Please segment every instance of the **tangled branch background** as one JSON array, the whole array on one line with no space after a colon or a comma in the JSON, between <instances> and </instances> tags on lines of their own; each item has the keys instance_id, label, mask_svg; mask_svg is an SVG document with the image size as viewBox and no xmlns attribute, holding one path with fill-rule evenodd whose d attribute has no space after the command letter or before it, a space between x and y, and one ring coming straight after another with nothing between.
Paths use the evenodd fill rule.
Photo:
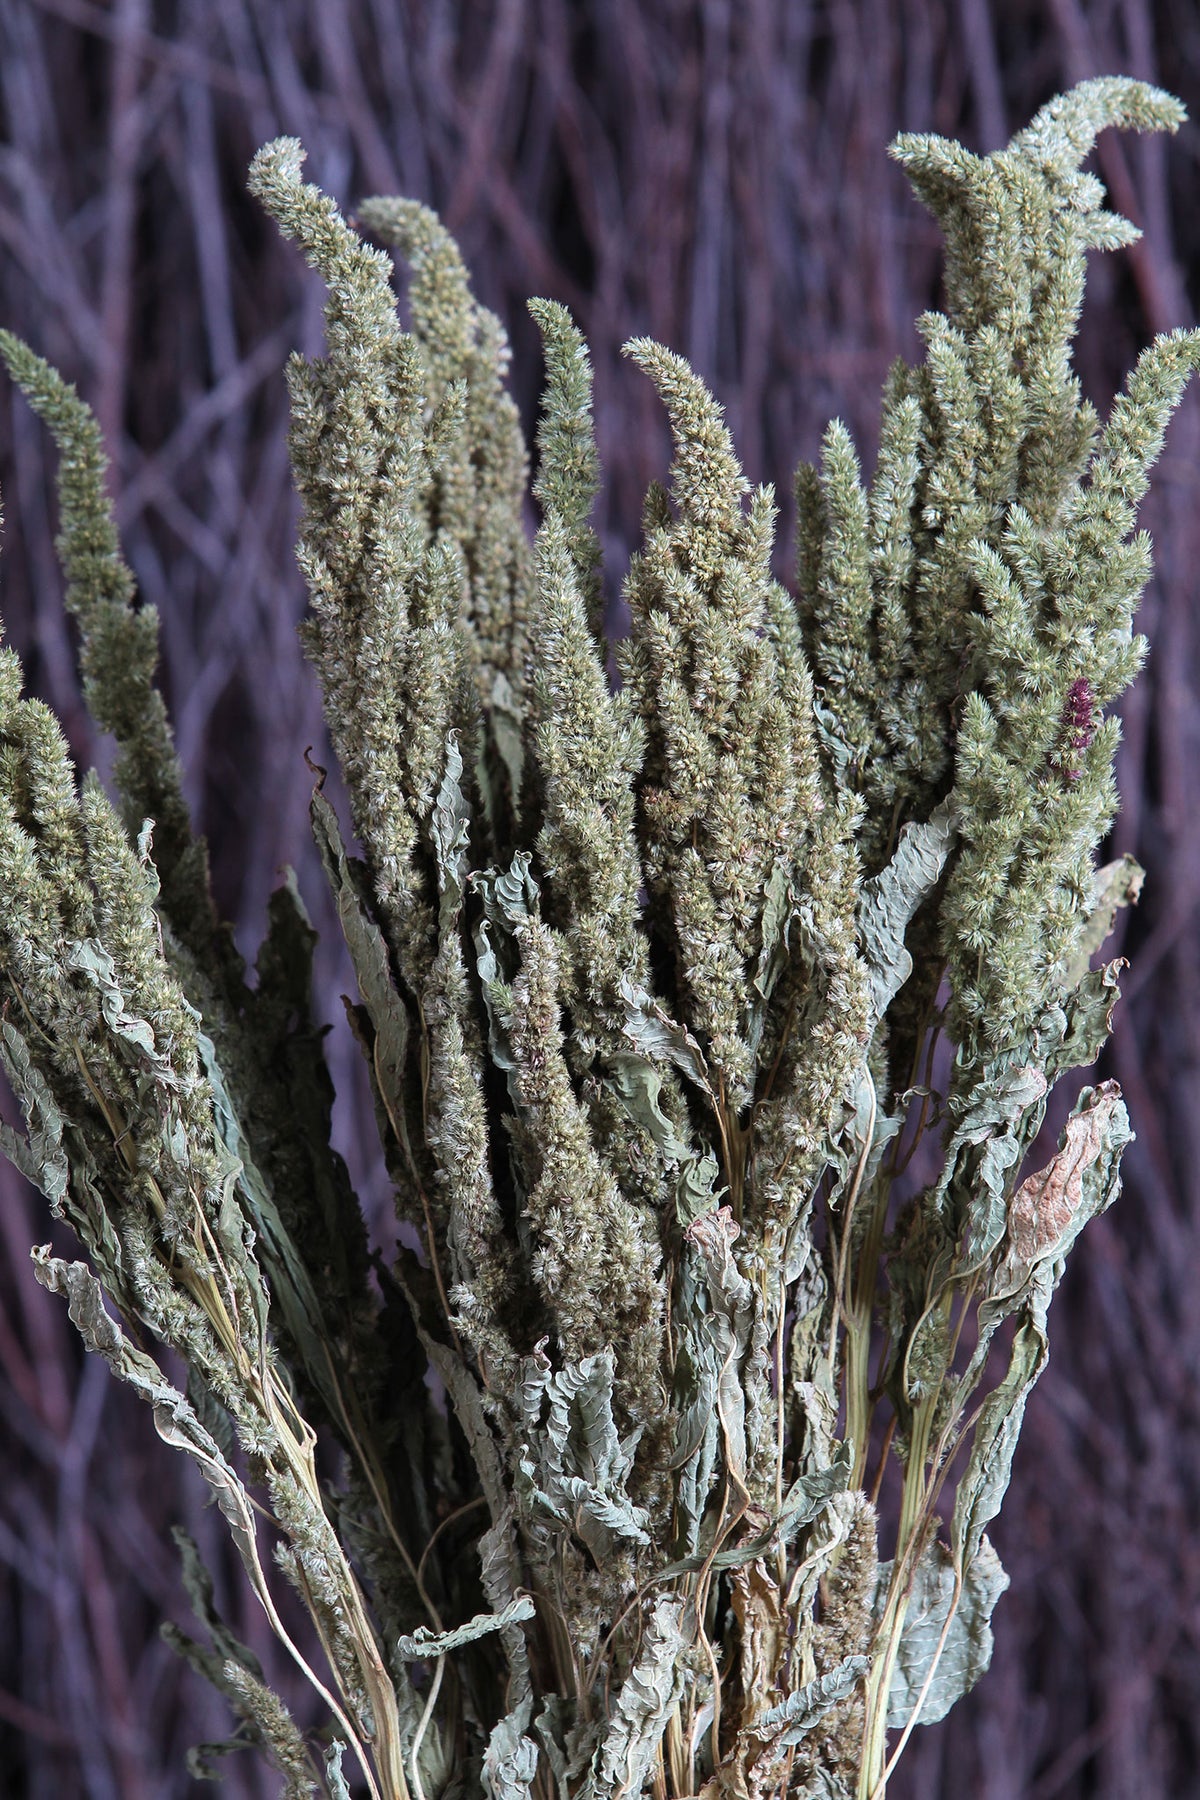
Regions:
<instances>
[{"instance_id":1,"label":"tangled branch background","mask_svg":"<svg viewBox=\"0 0 1200 1800\"><path fill-rule=\"evenodd\" d=\"M532 6L513 0L494 8L94 7L3 5L0 313L88 395L116 457L112 484L125 550L164 627L163 673L193 815L212 843L217 899L250 955L281 863L290 859L321 931L318 1015L335 1020L351 984L317 864L303 861L312 778L297 747L326 764L319 697L294 641L301 609L279 369L291 345L319 352L321 301L243 191L250 152L282 131L305 141L314 178L347 202L362 192L414 194L431 202L461 241L481 296L513 336L515 388L531 439L542 356L523 298L536 291L565 300L591 344L605 485L597 527L612 572L625 567L645 484L667 464L666 432L650 386L617 357L621 341L640 333L680 349L721 397L748 477L786 482L798 455L816 458L826 419L843 417L870 466L882 379L894 355L917 356L911 321L937 298L938 239L884 153L896 131L933 129L993 150L1055 89L1118 67L1198 102L1190 8L915 7ZM997 1615L993 1673L944 1723L918 1734L896 1779L897 1794L1186 1794L1197 1759L1196 1374L1200 1347L1187 1279L1196 1262L1196 856L1189 842L1197 743L1191 687L1196 401L1185 402L1146 512L1160 572L1139 617L1155 653L1123 708L1122 812L1110 854L1134 853L1149 871L1142 907L1120 927L1135 958L1110 1062L1137 1122L1122 1208L1090 1227L1056 1307L1055 1357L1030 1407L1014 1483L995 1537L1014 1584ZM25 1247L51 1234L38 1204L4 1172L3 1422L13 1446L0 1514L7 1583L0 1707L23 1792L137 1796L185 1792L182 1747L225 1729L219 1709L154 1634L163 1614L187 1620L164 1521L183 1516L218 1576L218 1601L273 1683L288 1690L290 1673L240 1583L201 1487L148 1443L144 1417L77 1348L60 1304L30 1281ZM1102 139L1098 165L1115 207L1144 225L1142 245L1093 263L1079 369L1100 410L1147 337L1190 319L1185 283L1194 237L1195 127L1173 141ZM66 722L78 762L104 764L81 707L51 540L53 456L27 408L5 390L3 613L31 684ZM382 1235L390 1200L353 1039L333 1036L338 1141ZM1064 776L1091 730L1088 695L1075 693L1062 750ZM249 1762L229 1772L230 1792L270 1792ZM598 597L619 631L615 590Z\"/></svg>"}]
</instances>

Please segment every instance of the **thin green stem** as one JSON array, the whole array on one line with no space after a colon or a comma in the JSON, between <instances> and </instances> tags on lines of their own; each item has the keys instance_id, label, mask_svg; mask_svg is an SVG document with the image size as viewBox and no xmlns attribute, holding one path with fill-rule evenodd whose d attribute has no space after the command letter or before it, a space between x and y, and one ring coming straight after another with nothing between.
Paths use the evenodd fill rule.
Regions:
<instances>
[{"instance_id":1,"label":"thin green stem","mask_svg":"<svg viewBox=\"0 0 1200 1800\"><path fill-rule=\"evenodd\" d=\"M912 1579L928 1527L926 1466L940 1383L930 1383L914 1409L894 1562L884 1614L876 1642L873 1665L868 1682L857 1800L882 1800L882 1780L886 1756L889 1698L892 1678L911 1593Z\"/></svg>"}]
</instances>

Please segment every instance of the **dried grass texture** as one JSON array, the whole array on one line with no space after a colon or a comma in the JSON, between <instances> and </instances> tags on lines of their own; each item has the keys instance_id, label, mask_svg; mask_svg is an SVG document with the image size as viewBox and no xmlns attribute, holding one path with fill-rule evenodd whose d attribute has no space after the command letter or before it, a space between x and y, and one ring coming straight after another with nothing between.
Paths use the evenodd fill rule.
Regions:
<instances>
[{"instance_id":1,"label":"dried grass texture","mask_svg":"<svg viewBox=\"0 0 1200 1800\"><path fill-rule=\"evenodd\" d=\"M1053 90L1115 68L1167 86L1200 111L1200 30L1188 5L849 4L613 0L340 6L0 0L0 317L81 386L116 453L113 484L126 552L164 627L164 678L194 809L211 840L221 909L255 931L280 862L304 854L310 777L297 747L323 759L319 697L294 639L304 595L294 567L281 362L291 344L317 351L321 294L244 195L244 169L255 146L282 131L306 141L313 175L333 194L410 193L436 206L515 340L517 393L531 423L541 364L523 298L549 292L570 304L593 349L600 449L609 474L598 530L622 566L646 481L666 464L665 436L653 392L616 353L634 332L674 345L716 388L751 479L786 476L836 414L870 453L881 377L936 291L937 238L884 153L896 130L932 128L991 150ZM896 1794L1169 1799L1190 1793L1200 1759L1200 1567L1195 1554L1200 1319L1192 1292L1200 1231L1196 901L1200 899L1193 573L1200 561L1196 398L1185 403L1147 511L1159 572L1141 615L1155 655L1126 704L1115 853L1134 852L1149 871L1143 905L1127 929L1135 959L1110 1060L1137 1124L1120 1211L1094 1226L1058 1304L1054 1361L1033 1403L998 1544L1014 1583L999 1610L992 1674L943 1725L916 1735L893 1786ZM194 1481L147 1439L144 1417L79 1356L61 1305L32 1282L26 1251L48 1228L5 1169L0 1347L6 1475L0 1495L0 1555L8 1590L0 1639L0 1752L15 1794L164 1797L189 1792L182 1748L225 1727L218 1707L153 1635L158 1617L186 1615L166 1526L181 1517L219 1568L225 1552ZM1197 260L1195 125L1175 145L1103 139L1097 164L1116 205L1145 226L1142 246L1094 267L1084 334L1084 383L1102 407L1142 341L1190 318L1183 275ZM3 615L35 688L67 723L79 761L104 763L82 711L52 545L53 455L27 407L0 393ZM333 1053L345 1145L371 1140L352 1043ZM228 1568L230 1618L281 1686L288 1676ZM349 976L326 951L323 1015L337 1019ZM226 1780L231 1796L273 1791L249 1761ZM315 860L298 871L330 946Z\"/></svg>"}]
</instances>

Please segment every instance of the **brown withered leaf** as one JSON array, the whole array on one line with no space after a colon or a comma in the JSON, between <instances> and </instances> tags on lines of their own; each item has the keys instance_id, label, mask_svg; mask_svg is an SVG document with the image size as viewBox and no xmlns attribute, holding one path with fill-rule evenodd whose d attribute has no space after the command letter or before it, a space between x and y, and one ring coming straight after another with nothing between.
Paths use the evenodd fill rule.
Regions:
<instances>
[{"instance_id":1,"label":"brown withered leaf","mask_svg":"<svg viewBox=\"0 0 1200 1800\"><path fill-rule=\"evenodd\" d=\"M993 1294L1009 1291L1010 1277L1022 1278L1034 1264L1058 1253L1067 1238L1075 1235L1071 1229L1083 1199L1084 1174L1104 1149L1107 1127L1122 1097L1118 1083L1109 1079L1096 1087L1090 1103L1066 1122L1061 1146L1046 1167L1023 1181L1012 1197L1008 1210L1006 1254L991 1287Z\"/></svg>"},{"instance_id":2,"label":"brown withered leaf","mask_svg":"<svg viewBox=\"0 0 1200 1800\"><path fill-rule=\"evenodd\" d=\"M787 1623L782 1613L779 1579L760 1558L731 1573L731 1605L739 1626L741 1641L741 1683L744 1700L741 1725L744 1732L750 1728L759 1714L768 1710L781 1686L781 1672L788 1648Z\"/></svg>"}]
</instances>

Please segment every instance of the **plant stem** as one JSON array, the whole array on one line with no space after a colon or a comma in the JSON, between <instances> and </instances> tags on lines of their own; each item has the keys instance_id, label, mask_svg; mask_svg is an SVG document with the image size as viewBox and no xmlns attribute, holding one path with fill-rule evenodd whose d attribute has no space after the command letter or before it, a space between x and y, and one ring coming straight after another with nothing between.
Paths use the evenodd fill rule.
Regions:
<instances>
[{"instance_id":1,"label":"plant stem","mask_svg":"<svg viewBox=\"0 0 1200 1800\"><path fill-rule=\"evenodd\" d=\"M857 1800L883 1800L883 1774L886 1755L888 1707L892 1675L905 1621L915 1567L927 1523L925 1467L939 1386L932 1384L914 1410L892 1578L868 1684Z\"/></svg>"}]
</instances>

